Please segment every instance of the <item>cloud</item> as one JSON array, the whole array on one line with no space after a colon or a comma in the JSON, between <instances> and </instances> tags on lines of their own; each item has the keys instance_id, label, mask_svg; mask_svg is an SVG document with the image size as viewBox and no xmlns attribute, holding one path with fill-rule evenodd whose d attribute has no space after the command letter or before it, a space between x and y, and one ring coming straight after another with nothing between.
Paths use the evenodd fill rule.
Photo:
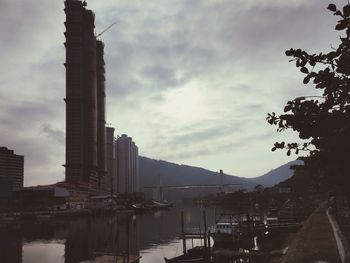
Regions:
<instances>
[{"instance_id":1,"label":"cloud","mask_svg":"<svg viewBox=\"0 0 350 263\"><path fill-rule=\"evenodd\" d=\"M132 136L139 146L142 154L159 159L184 160L189 164L211 169L222 167L228 172L242 176L256 176L291 159L281 154L269 152L274 140L294 138L291 134L278 134L265 121L267 112L282 110L285 103L288 99L314 92L302 84L302 77L284 54L289 47L302 48L316 52L328 50L339 41L334 29L335 17L325 9L330 2L314 0L277 1L267 0L248 1L216 0L168 0L138 1L90 0L88 6L96 13L96 32L100 32L115 21L116 25L104 33L107 88L107 121L116 127L116 133L126 133ZM65 110L65 83L64 14L62 1L17 1L3 0L0 4L0 55L2 59L0 82L0 132L1 144L25 155L26 184L34 184L59 181L63 178ZM336 0L335 4L344 5L344 1Z\"/></svg>"},{"instance_id":2,"label":"cloud","mask_svg":"<svg viewBox=\"0 0 350 263\"><path fill-rule=\"evenodd\" d=\"M62 169L59 165L63 163L64 145L62 139L63 133L56 130L52 129L50 124L46 124L42 125L43 120L49 120L57 118L58 112L54 104L49 101L31 101L21 100L14 98L10 98L6 96L2 96L2 103L0 106L0 139L1 137L0 145L5 146L15 151L16 154L24 155L25 175L25 183L30 185L35 184L52 183L58 180L62 180ZM44 136L50 134L51 137ZM62 141L57 144L57 140Z\"/></svg>"},{"instance_id":3,"label":"cloud","mask_svg":"<svg viewBox=\"0 0 350 263\"><path fill-rule=\"evenodd\" d=\"M49 138L54 140L61 144L64 144L65 142L65 133L62 131L57 129L53 129L51 125L47 123L45 123L41 125L41 132L45 133Z\"/></svg>"}]
</instances>

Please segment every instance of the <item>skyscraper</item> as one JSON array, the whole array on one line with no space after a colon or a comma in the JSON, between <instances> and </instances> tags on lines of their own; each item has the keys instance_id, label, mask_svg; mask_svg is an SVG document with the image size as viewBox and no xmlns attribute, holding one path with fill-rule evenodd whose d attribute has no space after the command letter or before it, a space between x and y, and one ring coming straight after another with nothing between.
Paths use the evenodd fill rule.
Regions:
<instances>
[{"instance_id":1,"label":"skyscraper","mask_svg":"<svg viewBox=\"0 0 350 263\"><path fill-rule=\"evenodd\" d=\"M65 34L66 40L65 44L66 50L66 96L65 100L66 104L66 181L74 183L79 182L84 182L89 184L91 194L101 193L103 187L102 183L105 172L105 132L103 128L105 123L105 106L103 46L102 41L96 41L94 33L94 13L90 10L86 9L86 3L78 0L65 0L65 7L66 20L65 24L66 30Z\"/></svg>"},{"instance_id":2,"label":"skyscraper","mask_svg":"<svg viewBox=\"0 0 350 263\"><path fill-rule=\"evenodd\" d=\"M105 110L106 106L105 81L105 73L104 50L104 43L99 40L96 43L96 62L97 84L97 151L98 171L99 175L100 185L101 192L108 193L110 192L109 182L106 181L107 172L106 161L106 131Z\"/></svg>"}]
</instances>

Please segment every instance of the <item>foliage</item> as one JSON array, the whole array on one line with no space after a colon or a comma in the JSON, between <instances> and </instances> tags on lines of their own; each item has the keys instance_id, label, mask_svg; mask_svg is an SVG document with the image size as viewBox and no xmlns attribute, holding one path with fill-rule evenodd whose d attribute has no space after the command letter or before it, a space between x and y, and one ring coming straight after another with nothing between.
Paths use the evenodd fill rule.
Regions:
<instances>
[{"instance_id":1,"label":"foliage","mask_svg":"<svg viewBox=\"0 0 350 263\"><path fill-rule=\"evenodd\" d=\"M328 183L331 181L337 184L347 183L346 174L350 171L349 167L350 159L350 131L349 127L350 123L350 72L350 4L345 5L342 10L338 9L334 4L330 4L328 8L334 15L339 17L335 30L345 32L345 36L341 36L339 46L328 53L310 54L303 50L299 49L291 49L286 51L286 55L293 58L289 61L295 61L296 65L304 75L303 83L307 84L311 82L315 85L314 88L320 92L322 92L322 96L311 96L299 97L287 102L283 114L279 116L274 113L269 113L267 119L268 123L278 126L279 132L289 129L299 132L299 137L304 140L302 143L294 143L276 142L271 150L282 149L286 149L289 156L294 150L297 155L302 151L310 152L307 158L302 158L308 168L318 172L318 179L325 179L324 181ZM332 180L328 179L332 176Z\"/></svg>"}]
</instances>

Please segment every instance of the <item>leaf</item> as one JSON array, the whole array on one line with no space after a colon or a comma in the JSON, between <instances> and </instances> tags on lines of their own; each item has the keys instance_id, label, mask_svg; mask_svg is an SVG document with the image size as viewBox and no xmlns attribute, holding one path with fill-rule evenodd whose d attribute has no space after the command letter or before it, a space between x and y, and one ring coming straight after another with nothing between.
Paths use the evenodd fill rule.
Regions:
<instances>
[{"instance_id":1,"label":"leaf","mask_svg":"<svg viewBox=\"0 0 350 263\"><path fill-rule=\"evenodd\" d=\"M330 52L326 55L327 57L327 59L331 60L337 56L337 53L333 51L331 52Z\"/></svg>"},{"instance_id":2,"label":"leaf","mask_svg":"<svg viewBox=\"0 0 350 263\"><path fill-rule=\"evenodd\" d=\"M290 148L287 152L287 156L290 156L291 152Z\"/></svg>"},{"instance_id":3,"label":"leaf","mask_svg":"<svg viewBox=\"0 0 350 263\"><path fill-rule=\"evenodd\" d=\"M350 15L350 5L347 5L343 7L343 12L345 17L349 17Z\"/></svg>"},{"instance_id":4,"label":"leaf","mask_svg":"<svg viewBox=\"0 0 350 263\"><path fill-rule=\"evenodd\" d=\"M300 63L300 66L303 67L306 65L307 61L305 58L304 61L303 59Z\"/></svg>"},{"instance_id":5,"label":"leaf","mask_svg":"<svg viewBox=\"0 0 350 263\"><path fill-rule=\"evenodd\" d=\"M308 84L308 83L310 80L310 75L308 75L304 78L303 82L304 84Z\"/></svg>"},{"instance_id":6,"label":"leaf","mask_svg":"<svg viewBox=\"0 0 350 263\"><path fill-rule=\"evenodd\" d=\"M309 73L308 69L305 67L303 67L299 70L302 72L306 74Z\"/></svg>"},{"instance_id":7,"label":"leaf","mask_svg":"<svg viewBox=\"0 0 350 263\"><path fill-rule=\"evenodd\" d=\"M286 105L284 109L284 112L287 112L291 110L291 106L290 105Z\"/></svg>"},{"instance_id":8,"label":"leaf","mask_svg":"<svg viewBox=\"0 0 350 263\"><path fill-rule=\"evenodd\" d=\"M295 154L297 154L298 156L299 152L299 148L298 150L297 148Z\"/></svg>"},{"instance_id":9,"label":"leaf","mask_svg":"<svg viewBox=\"0 0 350 263\"><path fill-rule=\"evenodd\" d=\"M276 149L276 147L274 147L270 150L273 151L277 150Z\"/></svg>"},{"instance_id":10,"label":"leaf","mask_svg":"<svg viewBox=\"0 0 350 263\"><path fill-rule=\"evenodd\" d=\"M293 50L291 49L286 51L285 50L285 54L288 56L292 56L293 54Z\"/></svg>"},{"instance_id":11,"label":"leaf","mask_svg":"<svg viewBox=\"0 0 350 263\"><path fill-rule=\"evenodd\" d=\"M347 28L348 24L346 20L340 20L336 26L335 29L338 30L345 30L343 29Z\"/></svg>"},{"instance_id":12,"label":"leaf","mask_svg":"<svg viewBox=\"0 0 350 263\"><path fill-rule=\"evenodd\" d=\"M336 5L334 4L328 4L330 5L326 8L329 9L331 11L335 12L336 10Z\"/></svg>"}]
</instances>

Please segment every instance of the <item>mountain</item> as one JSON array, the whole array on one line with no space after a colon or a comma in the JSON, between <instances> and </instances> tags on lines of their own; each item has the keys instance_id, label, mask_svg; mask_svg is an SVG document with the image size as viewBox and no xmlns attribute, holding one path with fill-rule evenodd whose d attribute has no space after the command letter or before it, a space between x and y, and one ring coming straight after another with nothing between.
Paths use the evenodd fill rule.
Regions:
<instances>
[{"instance_id":1,"label":"mountain","mask_svg":"<svg viewBox=\"0 0 350 263\"><path fill-rule=\"evenodd\" d=\"M162 185L165 186L199 185L214 185L212 184L220 185L220 180L219 173L208 170L202 168L185 165L181 165L165 161L152 159L140 156L139 161L140 184L141 188L152 186L157 186L159 181L159 175L161 175ZM188 197L201 196L218 192L218 188L196 188L192 189L183 190L175 189L171 189L165 190L165 198L174 199L181 197ZM240 184L232 188L226 187L225 191L241 189L252 189L258 184L253 181L245 178L224 174L223 181L224 184Z\"/></svg>"},{"instance_id":2,"label":"mountain","mask_svg":"<svg viewBox=\"0 0 350 263\"><path fill-rule=\"evenodd\" d=\"M250 178L251 181L264 186L265 187L270 187L275 185L290 178L293 174L293 170L289 168L293 165L301 165L303 162L299 160L295 160L283 165L278 167L279 168L274 169L263 175L255 178Z\"/></svg>"}]
</instances>

